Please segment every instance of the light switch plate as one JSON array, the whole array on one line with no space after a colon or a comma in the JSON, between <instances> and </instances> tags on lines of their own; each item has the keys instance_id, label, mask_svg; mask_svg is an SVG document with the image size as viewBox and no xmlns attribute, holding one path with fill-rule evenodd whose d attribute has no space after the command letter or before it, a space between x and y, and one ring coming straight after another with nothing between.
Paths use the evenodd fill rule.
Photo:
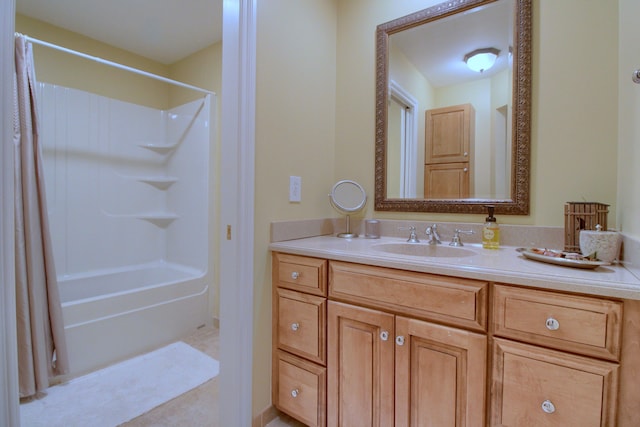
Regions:
<instances>
[{"instance_id":1,"label":"light switch plate","mask_svg":"<svg viewBox=\"0 0 640 427\"><path fill-rule=\"evenodd\" d=\"M289 197L289 202L301 202L301 177L297 176L290 176Z\"/></svg>"}]
</instances>

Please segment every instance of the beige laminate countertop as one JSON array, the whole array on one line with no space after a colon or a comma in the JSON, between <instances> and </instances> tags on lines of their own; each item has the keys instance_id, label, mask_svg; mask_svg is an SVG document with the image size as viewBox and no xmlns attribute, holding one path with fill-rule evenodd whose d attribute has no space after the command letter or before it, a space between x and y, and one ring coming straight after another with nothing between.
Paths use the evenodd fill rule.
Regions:
<instances>
[{"instance_id":1,"label":"beige laminate countertop","mask_svg":"<svg viewBox=\"0 0 640 427\"><path fill-rule=\"evenodd\" d=\"M473 250L477 255L466 257L432 257L401 255L393 254L376 249L376 245L388 243L403 243L406 239L390 237L383 237L379 239L367 239L363 238L345 239L332 236L314 237L271 243L269 247L271 251L407 270L535 287L603 296L640 300L640 280L621 265L600 266L594 269L584 269L554 265L528 259L517 252L515 247L502 247L496 250L483 249L479 244L465 244L464 249ZM423 241L415 245L427 245Z\"/></svg>"}]
</instances>

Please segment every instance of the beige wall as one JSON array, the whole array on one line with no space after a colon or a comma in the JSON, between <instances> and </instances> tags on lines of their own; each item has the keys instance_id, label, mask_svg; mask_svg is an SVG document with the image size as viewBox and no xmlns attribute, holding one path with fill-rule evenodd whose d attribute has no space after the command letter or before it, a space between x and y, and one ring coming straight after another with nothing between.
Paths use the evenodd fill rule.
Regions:
<instances>
[{"instance_id":1,"label":"beige wall","mask_svg":"<svg viewBox=\"0 0 640 427\"><path fill-rule=\"evenodd\" d=\"M499 222L555 226L563 226L563 206L566 201L597 201L611 204L610 223L615 224L616 212L617 115L617 50L610 47L617 45L617 9L615 3L592 0L566 0L560 1L534 0L532 152L531 216L500 216ZM374 153L374 37L376 24L401 16L407 12L431 5L437 1L423 1L419 7L384 0L351 0L339 2L338 71L336 138L336 179L348 175L360 181L369 194L373 195L374 175L373 165ZM381 218L404 218L443 221L482 221L483 215L414 214L375 212L369 203L366 215ZM404 8L400 13L389 9L399 4ZM346 159L362 159L354 163Z\"/></svg>"},{"instance_id":2,"label":"beige wall","mask_svg":"<svg viewBox=\"0 0 640 427\"><path fill-rule=\"evenodd\" d=\"M34 52L36 75L37 80L87 91L121 100L155 108L166 109L169 104L169 89L167 84L125 71L106 66L95 62L39 45L34 45ZM153 61L132 53L97 41L46 23L17 14L16 19L16 31L41 40L104 59L163 76L168 77L168 66Z\"/></svg>"},{"instance_id":3,"label":"beige wall","mask_svg":"<svg viewBox=\"0 0 640 427\"><path fill-rule=\"evenodd\" d=\"M325 196L331 184L340 179L356 179L373 196L374 177L375 25L440 2L436 0L392 2L387 0L339 0L307 2L273 0L268 7L258 3L258 70L256 200L256 239L254 412L259 412L270 403L268 352L270 332L269 258L266 249L270 221L337 215L329 209ZM623 207L619 217L623 229L639 235L640 196L635 187L640 178L638 139L640 127L632 118L640 116L639 86L624 85L620 92L634 90L633 94L621 100L621 105L631 110L621 118L621 166L619 187L616 173L618 158L618 4L596 0L533 0L533 77L531 214L527 216L500 216L501 223L563 226L563 206L566 201L596 201L611 204L610 224L615 225L619 204ZM484 215L419 214L375 212L370 201L364 215L379 218L482 222ZM627 57L635 54L634 18L640 11L634 0L619 0L627 23L621 30ZM287 182L290 174L302 175L303 201L300 205L287 203ZM627 64L623 81L639 64ZM331 100L331 80L335 76L335 105ZM320 82L326 83L326 91L318 89ZM331 7L337 7L333 18Z\"/></svg>"},{"instance_id":4,"label":"beige wall","mask_svg":"<svg viewBox=\"0 0 640 427\"><path fill-rule=\"evenodd\" d=\"M533 96L534 103L532 137L533 144L532 183L533 225L562 225L562 205L564 201L596 201L611 204L609 217L615 226L617 204L616 191L618 100L617 74L618 62L618 14L616 2L603 2L595 0L565 0L558 2L539 0L534 2L534 75Z\"/></svg>"},{"instance_id":5,"label":"beige wall","mask_svg":"<svg viewBox=\"0 0 640 427\"><path fill-rule=\"evenodd\" d=\"M421 198L424 193L425 125L425 110L435 107L435 93L434 89L430 83L397 47L395 49L391 41L390 43L389 62L389 77L390 81L394 81L404 90L413 96L417 102L419 107L417 113L417 134L416 143L417 147L416 164L416 195ZM391 193L390 189L395 188L399 188L399 184L395 184L395 187L390 185L391 179L387 181L387 195L391 198L398 197L399 192ZM388 177L397 177L396 181L399 181L399 173L388 169ZM399 130L394 133L388 128L388 138L392 135L399 135ZM400 167L398 160L396 168L399 171ZM389 167L389 161L386 166Z\"/></svg>"},{"instance_id":6,"label":"beige wall","mask_svg":"<svg viewBox=\"0 0 640 427\"><path fill-rule=\"evenodd\" d=\"M618 183L617 203L618 207L618 226L624 233L640 239L640 122L640 85L632 83L630 76L632 72L640 67L640 58L638 48L637 22L640 15L640 3L636 0L619 0L619 9L620 24L619 33L619 47L620 57L618 73L619 87L619 108ZM614 171L610 173L615 176Z\"/></svg>"},{"instance_id":7,"label":"beige wall","mask_svg":"<svg viewBox=\"0 0 640 427\"><path fill-rule=\"evenodd\" d=\"M221 93L222 53L222 43L218 42L192 54L181 60L168 66L168 75L172 79L209 90L219 94ZM170 84L169 89L170 102L172 107L183 104L203 96L199 93L191 90L178 87Z\"/></svg>"},{"instance_id":8,"label":"beige wall","mask_svg":"<svg viewBox=\"0 0 640 427\"><path fill-rule=\"evenodd\" d=\"M334 180L335 91L336 8L334 0L310 1L272 0L258 3L257 24L256 164L255 177L254 340L253 407L256 414L270 405L271 343L271 281L270 254L267 248L270 239L269 226L271 221L301 218L321 218L333 215L327 197ZM288 199L289 176L302 176L302 202L290 203Z\"/></svg>"}]
</instances>

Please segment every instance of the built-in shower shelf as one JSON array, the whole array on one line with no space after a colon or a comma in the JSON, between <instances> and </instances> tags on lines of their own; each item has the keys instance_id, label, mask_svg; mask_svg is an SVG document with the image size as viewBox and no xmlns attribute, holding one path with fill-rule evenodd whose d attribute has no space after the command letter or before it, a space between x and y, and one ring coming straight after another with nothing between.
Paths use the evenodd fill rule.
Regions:
<instances>
[{"instance_id":1,"label":"built-in shower shelf","mask_svg":"<svg viewBox=\"0 0 640 427\"><path fill-rule=\"evenodd\" d=\"M177 147L177 144L173 144L151 143L140 143L139 146L147 149L161 154L165 154L173 150Z\"/></svg>"},{"instance_id":2,"label":"built-in shower shelf","mask_svg":"<svg viewBox=\"0 0 640 427\"><path fill-rule=\"evenodd\" d=\"M136 179L141 182L148 184L157 188L161 190L165 190L169 188L173 184L178 181L178 177L164 176L145 176L143 177L137 177Z\"/></svg>"},{"instance_id":3,"label":"built-in shower shelf","mask_svg":"<svg viewBox=\"0 0 640 427\"><path fill-rule=\"evenodd\" d=\"M150 222L159 227L163 228L169 226L173 221L179 217L177 214L169 213L151 213L138 215L136 217L143 220Z\"/></svg>"}]
</instances>

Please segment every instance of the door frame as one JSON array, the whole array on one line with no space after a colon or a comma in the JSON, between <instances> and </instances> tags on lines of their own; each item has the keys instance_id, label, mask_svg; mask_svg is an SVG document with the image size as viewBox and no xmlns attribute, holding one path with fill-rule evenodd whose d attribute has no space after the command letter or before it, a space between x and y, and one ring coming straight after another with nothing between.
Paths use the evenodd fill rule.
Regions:
<instances>
[{"instance_id":1,"label":"door frame","mask_svg":"<svg viewBox=\"0 0 640 427\"><path fill-rule=\"evenodd\" d=\"M220 299L224 304L220 303L220 353L221 363L219 392L220 425L250 427L253 422L252 393L253 361L254 218L255 134L256 52L256 0L223 0L223 51L222 80L220 189L221 209L219 237L220 241Z\"/></svg>"},{"instance_id":2,"label":"door frame","mask_svg":"<svg viewBox=\"0 0 640 427\"><path fill-rule=\"evenodd\" d=\"M13 184L14 180L13 117L14 32L15 24L15 0L0 1L0 28L6 29L0 33L0 123L2 133L0 151L0 289L0 344L0 425L19 426L19 403L17 353L16 308L15 281L14 254L14 215Z\"/></svg>"},{"instance_id":3,"label":"door frame","mask_svg":"<svg viewBox=\"0 0 640 427\"><path fill-rule=\"evenodd\" d=\"M405 106L404 122L402 127L405 131L402 136L400 158L401 170L400 198L413 198L417 197L417 179L418 139L418 101L407 91L399 84L393 80L390 80L389 87L389 97L394 98L400 102Z\"/></svg>"}]
</instances>

